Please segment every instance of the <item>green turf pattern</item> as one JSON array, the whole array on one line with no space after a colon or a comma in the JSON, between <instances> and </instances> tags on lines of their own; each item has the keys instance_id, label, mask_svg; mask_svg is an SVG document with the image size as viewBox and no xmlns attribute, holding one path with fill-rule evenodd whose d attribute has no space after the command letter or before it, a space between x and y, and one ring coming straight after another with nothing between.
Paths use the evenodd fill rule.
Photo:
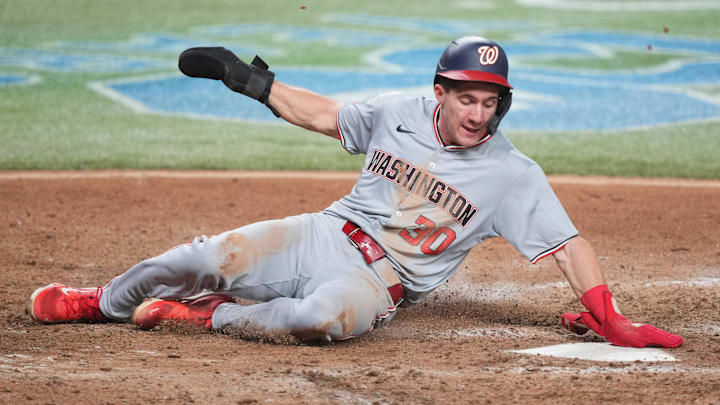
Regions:
<instances>
[{"instance_id":1,"label":"green turf pattern","mask_svg":"<svg viewBox=\"0 0 720 405\"><path fill-rule=\"evenodd\" d=\"M22 74L37 77L39 84L0 87L0 169L80 169L113 168L358 170L364 158L349 156L335 140L286 125L253 124L234 121L213 121L135 113L124 105L101 96L87 87L90 82L128 76L128 72L61 72L15 66L0 66L0 74ZM352 24L326 23L325 18L332 14L357 13L389 17L496 21L500 24L482 32L499 41L564 29L585 29L662 34L664 25L670 28L668 35L720 39L720 10L601 12L522 7L512 2L494 1L477 2L487 7L467 8L469 2L419 1L413 3L378 1L356 2L316 1L299 2L235 1L88 1L64 0L53 2L34 0L19 1L1 0L0 5L0 48L53 49L55 41L121 42L143 33L165 33L190 36L194 27L258 22L311 27L338 27L361 30ZM715 121L677 125L665 125L634 131L538 133L512 132L508 134L519 149L539 162L547 173L710 178L720 178L720 126ZM285 40L264 34L251 37L254 44L285 50L273 60L276 65L363 67L365 54L374 47L345 47L340 44L319 46L312 43L288 44ZM661 66L678 58L692 58L682 53L652 51L643 52L618 50L614 58L555 58L532 62L537 65L580 69L618 71ZM173 72L177 55L169 52L163 55L113 51L112 55L148 57L168 62L166 67L143 70L141 74ZM453 37L440 34L411 32L389 24L385 31L423 36L425 41L445 43ZM718 100L719 86L697 86L696 91ZM533 28L519 32L514 28L502 29L502 22L526 24Z\"/></svg>"}]
</instances>

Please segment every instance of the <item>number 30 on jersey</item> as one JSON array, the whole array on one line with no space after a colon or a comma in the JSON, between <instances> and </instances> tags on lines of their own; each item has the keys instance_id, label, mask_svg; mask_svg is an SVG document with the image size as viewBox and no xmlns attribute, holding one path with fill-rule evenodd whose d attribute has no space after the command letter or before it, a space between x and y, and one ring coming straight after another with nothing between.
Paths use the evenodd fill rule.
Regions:
<instances>
[{"instance_id":1,"label":"number 30 on jersey","mask_svg":"<svg viewBox=\"0 0 720 405\"><path fill-rule=\"evenodd\" d=\"M398 234L407 242L413 246L421 245L421 251L427 255L437 255L443 251L454 241L456 234L451 228L445 227L436 228L436 223L421 214L414 222L420 226L417 228L405 228Z\"/></svg>"}]
</instances>

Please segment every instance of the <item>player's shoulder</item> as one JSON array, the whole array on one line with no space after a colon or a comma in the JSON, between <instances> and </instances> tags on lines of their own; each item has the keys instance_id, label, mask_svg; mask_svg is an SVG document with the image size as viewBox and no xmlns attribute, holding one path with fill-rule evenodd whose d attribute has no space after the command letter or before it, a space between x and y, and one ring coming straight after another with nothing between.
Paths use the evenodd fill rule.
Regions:
<instances>
[{"instance_id":1,"label":"player's shoulder","mask_svg":"<svg viewBox=\"0 0 720 405\"><path fill-rule=\"evenodd\" d=\"M396 117L404 117L411 120L420 120L429 119L433 113L438 104L436 100L427 98L419 95L411 95L400 92L394 91L379 95L377 101L380 107L378 108L389 116Z\"/></svg>"},{"instance_id":2,"label":"player's shoulder","mask_svg":"<svg viewBox=\"0 0 720 405\"><path fill-rule=\"evenodd\" d=\"M528 176L535 177L539 180L545 177L544 173L539 164L519 150L502 131L498 131L493 137L491 144L492 146L492 153L502 167L502 171L509 185L512 180L521 176Z\"/></svg>"},{"instance_id":3,"label":"player's shoulder","mask_svg":"<svg viewBox=\"0 0 720 405\"><path fill-rule=\"evenodd\" d=\"M360 104L355 104L360 108L369 111L379 119L399 120L403 121L412 120L422 120L430 118L434 110L437 105L437 101L429 100L422 96L412 95L396 91L392 91L377 95L367 100Z\"/></svg>"},{"instance_id":4,"label":"player's shoulder","mask_svg":"<svg viewBox=\"0 0 720 405\"><path fill-rule=\"evenodd\" d=\"M370 104L379 105L418 105L418 106L426 104L428 100L421 96L411 95L397 91L392 91L380 94L369 99L366 102Z\"/></svg>"}]
</instances>

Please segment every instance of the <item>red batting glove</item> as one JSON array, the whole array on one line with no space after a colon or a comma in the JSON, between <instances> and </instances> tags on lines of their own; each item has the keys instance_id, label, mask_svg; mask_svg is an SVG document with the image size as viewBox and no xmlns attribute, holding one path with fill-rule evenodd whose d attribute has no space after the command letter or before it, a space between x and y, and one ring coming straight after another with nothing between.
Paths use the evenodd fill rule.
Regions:
<instances>
[{"instance_id":1,"label":"red batting glove","mask_svg":"<svg viewBox=\"0 0 720 405\"><path fill-rule=\"evenodd\" d=\"M680 346L683 342L683 338L649 325L633 324L625 317L620 314L614 299L606 285L599 285L587 291L581 298L581 302L591 311L578 314L567 313L562 316L561 320L564 327L572 332L582 335L583 328L590 328L599 335L603 336L607 341L615 345L640 348L648 346L653 346L667 348L674 348Z\"/></svg>"}]
</instances>

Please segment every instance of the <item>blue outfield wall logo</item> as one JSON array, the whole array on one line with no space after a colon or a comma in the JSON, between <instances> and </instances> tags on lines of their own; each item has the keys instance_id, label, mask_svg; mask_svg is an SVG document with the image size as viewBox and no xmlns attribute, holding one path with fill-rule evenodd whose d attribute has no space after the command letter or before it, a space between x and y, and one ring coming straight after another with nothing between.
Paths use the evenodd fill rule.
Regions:
<instances>
[{"instance_id":1,"label":"blue outfield wall logo","mask_svg":"<svg viewBox=\"0 0 720 405\"><path fill-rule=\"evenodd\" d=\"M538 58L578 56L592 57L591 47L630 43L626 35L591 32L575 32L534 38L532 43L510 42L504 44L511 61L510 81L515 88L514 105L503 123L504 130L542 131L618 130L681 122L716 119L720 117L720 98L694 90L696 86L720 84L720 61L714 60L700 62L678 61L652 69L623 72L582 71L550 68L528 67L525 62ZM275 66L277 80L309 89L345 101L359 101L381 92L393 90L432 97L432 83L435 65L444 47L424 47L416 44L414 48L381 54L378 72L312 68L293 69ZM139 103L149 111L261 122L279 122L265 107L254 101L230 92L221 83L175 76L171 77L108 83L107 89ZM646 47L649 40L657 44L656 49L683 51L688 49L714 59L720 56L720 42L677 40L655 40L643 37L634 41Z\"/></svg>"},{"instance_id":2,"label":"blue outfield wall logo","mask_svg":"<svg viewBox=\"0 0 720 405\"><path fill-rule=\"evenodd\" d=\"M436 36L455 37L473 32L482 36L484 30L511 30L516 40L501 42L511 60L509 79L515 90L512 108L501 127L510 131L580 131L619 130L685 122L716 120L720 118L720 41L645 34L593 31L557 31L538 30L538 25L522 22L449 21L391 18L395 32L384 31L389 17L348 14L331 14L322 18L328 26L313 27L270 24L249 24L197 27L188 34L150 33L138 34L128 40L108 43L72 41L59 41L48 45L54 50L23 50L0 48L0 65L68 72L128 72L134 75L123 79L91 83L90 88L139 112L213 119L225 119L265 123L282 123L267 108L257 102L227 90L220 82L187 78L175 72L177 54L185 48L223 44L248 60L256 52L268 61L278 80L315 91L342 101L360 101L392 89L431 98L435 65L446 44ZM365 66L361 68L291 67L274 64L272 58L287 55L289 46L309 43L318 46L342 46L356 49L364 54ZM536 62L556 58L612 58L619 54L650 52L647 45L652 43L652 52L671 55L668 61L655 67L622 71L541 67ZM136 73L167 70L170 65L175 73L141 77ZM273 46L252 44L261 33ZM348 23L355 29L341 28ZM133 57L118 56L130 53Z\"/></svg>"}]
</instances>

